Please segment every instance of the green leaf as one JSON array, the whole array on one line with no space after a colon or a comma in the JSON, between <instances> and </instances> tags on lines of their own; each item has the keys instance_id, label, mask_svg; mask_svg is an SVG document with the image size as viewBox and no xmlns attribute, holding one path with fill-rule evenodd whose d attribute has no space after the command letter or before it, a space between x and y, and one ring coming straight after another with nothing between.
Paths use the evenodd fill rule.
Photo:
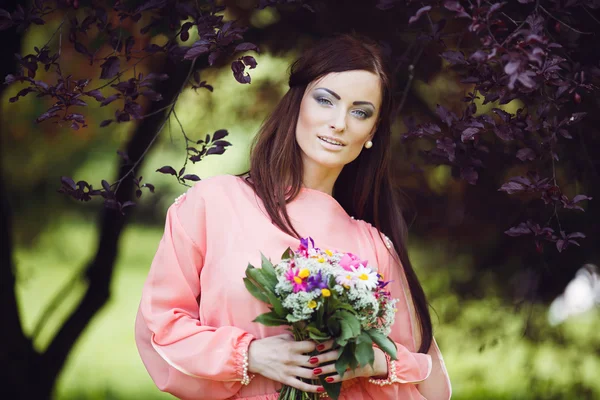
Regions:
<instances>
[{"instance_id":1,"label":"green leaf","mask_svg":"<svg viewBox=\"0 0 600 400\"><path fill-rule=\"evenodd\" d=\"M267 326L274 326L289 325L289 323L284 319L279 318L277 314L272 311L271 312L265 313L260 315L252 321L255 322L260 323Z\"/></svg>"},{"instance_id":2,"label":"green leaf","mask_svg":"<svg viewBox=\"0 0 600 400\"><path fill-rule=\"evenodd\" d=\"M365 366L369 363L372 368L375 359L374 352L371 339L366 333L362 333L357 339L355 358L360 366Z\"/></svg>"},{"instance_id":3,"label":"green leaf","mask_svg":"<svg viewBox=\"0 0 600 400\"><path fill-rule=\"evenodd\" d=\"M315 316L315 323L316 321L317 326L324 326L324 315L327 304L328 298L326 298L324 304L320 307L318 308L316 313Z\"/></svg>"},{"instance_id":4,"label":"green leaf","mask_svg":"<svg viewBox=\"0 0 600 400\"><path fill-rule=\"evenodd\" d=\"M396 352L397 351L395 343L388 337L384 335L375 329L372 329L365 332L371 337L371 338L379 347L383 351L389 355L391 359L395 360L397 359Z\"/></svg>"},{"instance_id":5,"label":"green leaf","mask_svg":"<svg viewBox=\"0 0 600 400\"><path fill-rule=\"evenodd\" d=\"M275 313L280 317L285 318L287 314L287 312L284 308L280 299L273 293L267 290L266 294L270 302L270 303L273 307Z\"/></svg>"},{"instance_id":6,"label":"green leaf","mask_svg":"<svg viewBox=\"0 0 600 400\"><path fill-rule=\"evenodd\" d=\"M359 336L361 332L361 327L360 322L356 316L352 313L348 312L344 310L340 310L334 314L333 318L338 318L347 323L351 333L352 338Z\"/></svg>"},{"instance_id":7,"label":"green leaf","mask_svg":"<svg viewBox=\"0 0 600 400\"><path fill-rule=\"evenodd\" d=\"M325 389L328 395L328 396L334 400L338 400L341 391L342 383L343 382L329 383L325 381L326 376L320 376L319 379L321 384Z\"/></svg>"},{"instance_id":8,"label":"green leaf","mask_svg":"<svg viewBox=\"0 0 600 400\"><path fill-rule=\"evenodd\" d=\"M269 299L249 278L245 277L246 278L243 278L244 283L247 289L253 296L259 300L268 304L269 304Z\"/></svg>"},{"instance_id":9,"label":"green leaf","mask_svg":"<svg viewBox=\"0 0 600 400\"><path fill-rule=\"evenodd\" d=\"M254 268L246 271L251 279L259 285L264 292L273 292L274 288L274 285L271 285L270 281L264 276L264 272L262 269Z\"/></svg>"},{"instance_id":10,"label":"green leaf","mask_svg":"<svg viewBox=\"0 0 600 400\"><path fill-rule=\"evenodd\" d=\"M340 335L341 329L340 322L338 319L330 318L327 321L327 326L332 336L336 337Z\"/></svg>"},{"instance_id":11,"label":"green leaf","mask_svg":"<svg viewBox=\"0 0 600 400\"><path fill-rule=\"evenodd\" d=\"M324 333L316 327L311 324L306 327L306 329L308 332L308 337L309 335L312 340L315 340L321 342L331 339L331 335L330 337L327 333Z\"/></svg>"},{"instance_id":12,"label":"green leaf","mask_svg":"<svg viewBox=\"0 0 600 400\"><path fill-rule=\"evenodd\" d=\"M282 260L287 260L293 257L294 253L292 249L289 246L284 252L281 257Z\"/></svg>"},{"instance_id":13,"label":"green leaf","mask_svg":"<svg viewBox=\"0 0 600 400\"><path fill-rule=\"evenodd\" d=\"M332 314L338 311L345 310L350 312L355 315L356 311L352 308L352 306L346 303L340 301L336 296L332 296L329 301L327 305L328 305L328 313Z\"/></svg>"},{"instance_id":14,"label":"green leaf","mask_svg":"<svg viewBox=\"0 0 600 400\"><path fill-rule=\"evenodd\" d=\"M342 319L341 321L340 319L341 333L339 336L336 341L340 346L345 346L349 340L353 338L352 330L348 322Z\"/></svg>"},{"instance_id":15,"label":"green leaf","mask_svg":"<svg viewBox=\"0 0 600 400\"><path fill-rule=\"evenodd\" d=\"M336 371L342 378L347 368L349 367L350 363L354 358L354 356L351 351L350 346L346 346L342 348L342 349L339 357L335 364Z\"/></svg>"},{"instance_id":16,"label":"green leaf","mask_svg":"<svg viewBox=\"0 0 600 400\"><path fill-rule=\"evenodd\" d=\"M262 264L262 268L264 272L265 277L267 278L273 287L278 283L277 278L276 272L272 263L266 258L264 254L261 253Z\"/></svg>"}]
</instances>

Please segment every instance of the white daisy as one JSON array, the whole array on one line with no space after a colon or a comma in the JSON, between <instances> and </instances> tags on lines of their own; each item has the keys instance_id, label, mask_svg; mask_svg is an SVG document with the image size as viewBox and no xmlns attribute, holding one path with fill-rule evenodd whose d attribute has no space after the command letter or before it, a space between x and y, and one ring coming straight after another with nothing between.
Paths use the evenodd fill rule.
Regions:
<instances>
[{"instance_id":1,"label":"white daisy","mask_svg":"<svg viewBox=\"0 0 600 400\"><path fill-rule=\"evenodd\" d=\"M355 284L357 289L368 290L373 290L377 285L378 280L377 273L372 270L371 269L360 264L358 267L352 267L353 272L352 270L351 274L355 277Z\"/></svg>"},{"instance_id":2,"label":"white daisy","mask_svg":"<svg viewBox=\"0 0 600 400\"><path fill-rule=\"evenodd\" d=\"M344 273L337 276L336 277L336 283L345 287L354 287L356 280L356 278L352 272L350 272L344 271Z\"/></svg>"}]
</instances>

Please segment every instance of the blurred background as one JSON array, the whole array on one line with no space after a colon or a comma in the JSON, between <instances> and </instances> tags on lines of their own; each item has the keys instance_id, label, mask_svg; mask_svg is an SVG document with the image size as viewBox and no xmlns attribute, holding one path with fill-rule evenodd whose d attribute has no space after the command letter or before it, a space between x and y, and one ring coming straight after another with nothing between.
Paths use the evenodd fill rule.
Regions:
<instances>
[{"instance_id":1,"label":"blurred background","mask_svg":"<svg viewBox=\"0 0 600 400\"><path fill-rule=\"evenodd\" d=\"M562 221L571 231L582 230L588 237L578 247L559 253L551 246L539 255L532 241L512 238L502 233L517 222L527 206L496 190L508 172L492 164L482 172L477 186L455 179L449 166L428 166L418 160L422 142L403 143L400 136L407 130L400 117L394 126L394 162L397 181L406 194L407 215L411 223L410 254L433 309L434 332L443 353L453 387L453 399L600 399L600 314L597 307L554 325L549 322L549 306L585 263L599 264L600 212L596 201L590 202L585 213L568 213ZM2 246L12 244L18 310L24 332L38 351L43 351L85 294L87 283L84 272L101 247L103 206L99 198L83 204L56 192L62 175L99 185L100 179L115 179L120 161L118 154L140 127L140 120L98 128L99 122L112 116L116 106L99 107L92 105L85 110L89 125L76 130L49 122L38 124L34 120L51 105L45 99L29 96L13 103L7 101L24 87L17 84L2 88L0 103L0 133L4 195L11 207L12 227ZM172 118L148 153L138 174L156 187L156 194L144 193L120 234L108 300L74 343L54 389L55 399L166 399L172 396L158 392L141 362L134 343L133 325L143 283L162 233L166 209L186 188L173 177L155 172L163 166L181 167L185 158L185 143L178 123ZM231 144L223 155L212 155L185 170L202 178L220 174L237 174L247 171L250 144L261 123L287 89L288 67L304 46L329 32L348 31L354 26L381 37L382 15L367 16L360 9L342 14L324 11L317 19L308 10L256 9L252 1L231 1L225 14L226 19L241 19L251 27L248 39L261 47L250 85L241 85L233 77L227 60L201 70L201 78L214 87L214 91L185 89L175 109L188 137L197 140L220 129L228 129ZM438 56L439 49L433 46L422 53L401 117L411 115L422 121L433 117L437 103L458 111L464 106L461 101L468 89ZM14 68L13 53L32 54L33 47L45 43L64 17L56 13L44 26L32 26L26 33L0 32L5 44L1 51L3 77ZM100 76L98 66L91 66L64 41L61 66L67 74ZM589 134L584 149L598 166L598 116L592 114L582 129ZM572 180L557 166L568 191L598 196L599 180ZM583 105L597 113L599 99L584 99ZM514 113L519 105L512 102L500 107ZM138 71L151 72L155 65L142 63ZM489 112L493 104L480 107L479 112ZM404 69L398 73L400 79L408 79ZM584 157L577 148L572 157ZM160 34L151 39L160 43Z\"/></svg>"}]
</instances>

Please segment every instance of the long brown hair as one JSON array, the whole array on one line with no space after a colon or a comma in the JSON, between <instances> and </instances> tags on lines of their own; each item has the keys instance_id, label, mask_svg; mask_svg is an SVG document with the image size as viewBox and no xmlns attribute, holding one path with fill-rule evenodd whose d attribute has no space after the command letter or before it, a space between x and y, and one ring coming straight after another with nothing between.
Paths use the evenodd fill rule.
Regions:
<instances>
[{"instance_id":1,"label":"long brown hair","mask_svg":"<svg viewBox=\"0 0 600 400\"><path fill-rule=\"evenodd\" d=\"M432 340L432 323L425 295L411 264L406 249L407 226L402 214L397 193L393 188L391 176L391 148L390 144L393 103L393 83L379 46L366 38L345 34L322 40L305 52L292 64L289 82L290 88L263 124L254 142L251 154L250 183L262 201L273 223L283 231L299 238L286 210L286 205L297 196L302 186L302 165L301 152L296 140L295 132L302 99L308 84L330 73L354 70L365 70L380 76L382 91L382 103L376 130L372 140L373 146L367 151L362 151L356 159L344 167L334 186L333 196L349 214L370 223L390 238L398 254L406 276L419 322L422 338L418 352L427 353Z\"/></svg>"}]
</instances>

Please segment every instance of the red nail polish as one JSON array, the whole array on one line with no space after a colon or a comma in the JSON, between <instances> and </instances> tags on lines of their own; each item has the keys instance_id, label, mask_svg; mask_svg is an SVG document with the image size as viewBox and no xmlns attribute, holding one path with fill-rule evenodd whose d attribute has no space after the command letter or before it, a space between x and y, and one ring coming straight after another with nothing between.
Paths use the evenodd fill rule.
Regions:
<instances>
[{"instance_id":1,"label":"red nail polish","mask_svg":"<svg viewBox=\"0 0 600 400\"><path fill-rule=\"evenodd\" d=\"M314 375L318 375L322 373L322 369L320 368L315 368L314 370L313 368L313 373Z\"/></svg>"},{"instance_id":2,"label":"red nail polish","mask_svg":"<svg viewBox=\"0 0 600 400\"><path fill-rule=\"evenodd\" d=\"M317 357L313 357L309 359L309 363L313 364L317 364L319 361Z\"/></svg>"},{"instance_id":3,"label":"red nail polish","mask_svg":"<svg viewBox=\"0 0 600 400\"><path fill-rule=\"evenodd\" d=\"M335 380L334 379L333 377L327 377L325 380L326 382L331 383Z\"/></svg>"},{"instance_id":4,"label":"red nail polish","mask_svg":"<svg viewBox=\"0 0 600 400\"><path fill-rule=\"evenodd\" d=\"M318 351L322 351L325 347L325 345L321 344L316 347L316 348Z\"/></svg>"},{"instance_id":5,"label":"red nail polish","mask_svg":"<svg viewBox=\"0 0 600 400\"><path fill-rule=\"evenodd\" d=\"M324 388L320 386L320 387L317 388L317 392L321 392L319 393L325 392L325 389Z\"/></svg>"}]
</instances>

